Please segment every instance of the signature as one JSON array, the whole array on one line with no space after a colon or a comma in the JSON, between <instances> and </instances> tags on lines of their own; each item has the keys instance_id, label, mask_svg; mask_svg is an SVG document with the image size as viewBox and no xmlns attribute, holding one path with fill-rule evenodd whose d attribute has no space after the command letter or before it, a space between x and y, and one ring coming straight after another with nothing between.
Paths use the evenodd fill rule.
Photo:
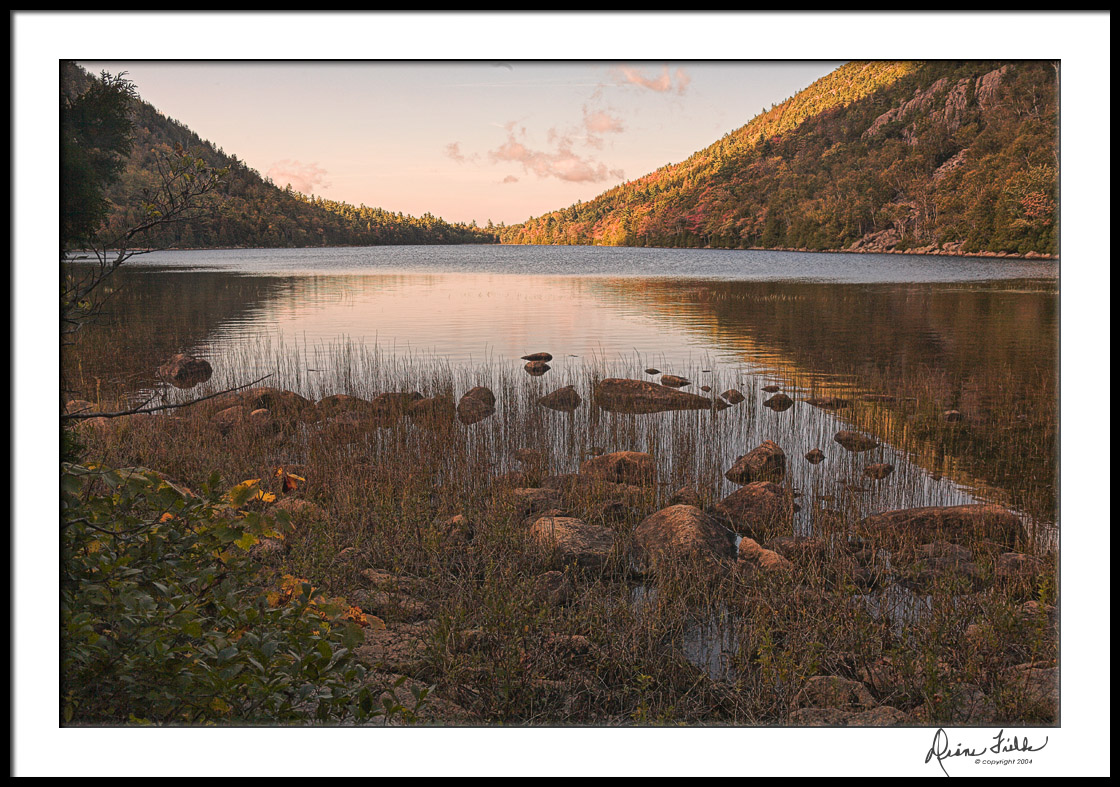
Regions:
<instances>
[{"instance_id":1,"label":"signature","mask_svg":"<svg viewBox=\"0 0 1120 787\"><path fill-rule=\"evenodd\" d=\"M945 775L949 776L944 761L959 757L978 758L985 754L1000 754L1018 752L1036 752L1042 750L1048 744L1048 736L1041 745L1032 746L1026 736L1007 736L1003 729L993 737L991 745L977 749L969 748L959 743L953 749L948 734L940 727L934 735L932 744L925 758L925 763L929 763L931 759L936 759L939 766Z\"/></svg>"}]
</instances>

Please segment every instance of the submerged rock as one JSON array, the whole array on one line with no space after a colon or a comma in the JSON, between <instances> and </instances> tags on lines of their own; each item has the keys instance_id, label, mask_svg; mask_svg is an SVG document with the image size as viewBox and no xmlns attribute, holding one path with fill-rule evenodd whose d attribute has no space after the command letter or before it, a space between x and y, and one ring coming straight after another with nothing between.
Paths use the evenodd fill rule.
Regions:
<instances>
[{"instance_id":1,"label":"submerged rock","mask_svg":"<svg viewBox=\"0 0 1120 787\"><path fill-rule=\"evenodd\" d=\"M974 543L979 539L986 539L1005 546L1011 546L1025 538L1025 530L1019 517L1004 507L993 504L970 504L954 506L936 506L886 511L866 517L860 524L860 531L868 536L887 540L926 539L935 538L955 543Z\"/></svg>"},{"instance_id":2,"label":"submerged rock","mask_svg":"<svg viewBox=\"0 0 1120 787\"><path fill-rule=\"evenodd\" d=\"M780 481L784 478L786 466L786 456L781 448L773 441L767 440L743 456L739 457L732 467L725 474L726 478L736 484L743 485L756 481Z\"/></svg>"},{"instance_id":3,"label":"submerged rock","mask_svg":"<svg viewBox=\"0 0 1120 787\"><path fill-rule=\"evenodd\" d=\"M878 446L878 441L870 437L857 432L844 430L836 433L833 439L848 451L857 453L870 450Z\"/></svg>"},{"instance_id":4,"label":"submerged rock","mask_svg":"<svg viewBox=\"0 0 1120 787\"><path fill-rule=\"evenodd\" d=\"M526 362L524 369L532 376L540 376L548 372L551 368L545 361L537 360Z\"/></svg>"},{"instance_id":5,"label":"submerged rock","mask_svg":"<svg viewBox=\"0 0 1120 787\"><path fill-rule=\"evenodd\" d=\"M783 393L778 393L763 402L763 405L777 412L783 412L793 406L794 400Z\"/></svg>"},{"instance_id":6,"label":"submerged rock","mask_svg":"<svg viewBox=\"0 0 1120 787\"><path fill-rule=\"evenodd\" d=\"M893 465L886 463L874 463L864 467L863 475L874 480L880 480L884 479L892 473L894 469Z\"/></svg>"},{"instance_id":7,"label":"submerged rock","mask_svg":"<svg viewBox=\"0 0 1120 787\"><path fill-rule=\"evenodd\" d=\"M648 381L614 378L609 378L599 382L594 388L594 398L597 406L610 412L642 414L682 410L721 410L730 406L723 401L677 390Z\"/></svg>"},{"instance_id":8,"label":"submerged rock","mask_svg":"<svg viewBox=\"0 0 1120 787\"><path fill-rule=\"evenodd\" d=\"M804 400L809 404L818 407L822 409L835 410L843 409L849 407L851 403L849 400L838 397L817 397Z\"/></svg>"},{"instance_id":9,"label":"submerged rock","mask_svg":"<svg viewBox=\"0 0 1120 787\"><path fill-rule=\"evenodd\" d=\"M573 386L569 385L556 390L540 398L537 402L542 406L555 411L564 412L572 412L580 406L582 399Z\"/></svg>"},{"instance_id":10,"label":"submerged rock","mask_svg":"<svg viewBox=\"0 0 1120 787\"><path fill-rule=\"evenodd\" d=\"M207 381L212 375L212 366L208 361L185 354L177 354L159 368L159 377L179 389L186 389Z\"/></svg>"}]
</instances>

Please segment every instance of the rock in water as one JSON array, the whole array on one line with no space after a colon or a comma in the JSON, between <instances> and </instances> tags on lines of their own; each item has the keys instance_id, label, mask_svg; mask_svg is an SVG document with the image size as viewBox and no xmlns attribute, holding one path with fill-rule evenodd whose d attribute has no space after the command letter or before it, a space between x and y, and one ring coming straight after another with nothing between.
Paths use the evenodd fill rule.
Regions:
<instances>
[{"instance_id":1,"label":"rock in water","mask_svg":"<svg viewBox=\"0 0 1120 787\"><path fill-rule=\"evenodd\" d=\"M550 361L554 358L550 353L544 352L540 352L520 357L522 359L531 362L546 362Z\"/></svg>"},{"instance_id":2,"label":"rock in water","mask_svg":"<svg viewBox=\"0 0 1120 787\"><path fill-rule=\"evenodd\" d=\"M886 463L875 463L869 465L864 468L863 475L874 480L882 480L891 474L894 470L893 465Z\"/></svg>"},{"instance_id":3,"label":"rock in water","mask_svg":"<svg viewBox=\"0 0 1120 787\"><path fill-rule=\"evenodd\" d=\"M814 448L805 455L806 460L815 465L821 463L825 458L825 454L818 448Z\"/></svg>"},{"instance_id":4,"label":"rock in water","mask_svg":"<svg viewBox=\"0 0 1120 787\"><path fill-rule=\"evenodd\" d=\"M1012 547L1025 538L1026 533L1019 517L1004 507L993 504L972 504L955 506L937 506L887 511L866 517L861 523L860 531L866 535L887 541L920 538L925 540L939 539L954 543L974 543L976 539L986 539L1002 545Z\"/></svg>"},{"instance_id":5,"label":"rock in water","mask_svg":"<svg viewBox=\"0 0 1120 787\"><path fill-rule=\"evenodd\" d=\"M849 407L851 403L849 400L838 397L817 397L805 400L807 403L822 409L835 410L843 409Z\"/></svg>"},{"instance_id":6,"label":"rock in water","mask_svg":"<svg viewBox=\"0 0 1120 787\"><path fill-rule=\"evenodd\" d=\"M583 401L573 386L566 386L542 397L537 402L542 406L556 411L565 412L571 412L578 408Z\"/></svg>"},{"instance_id":7,"label":"rock in water","mask_svg":"<svg viewBox=\"0 0 1120 787\"><path fill-rule=\"evenodd\" d=\"M677 390L648 381L612 378L599 381L594 390L595 403L601 408L611 412L636 413L653 413L680 410L696 410L725 409L731 405L719 400L714 400L698 395Z\"/></svg>"},{"instance_id":8,"label":"rock in water","mask_svg":"<svg viewBox=\"0 0 1120 787\"><path fill-rule=\"evenodd\" d=\"M786 457L782 449L774 441L767 440L744 456L739 457L731 469L724 474L726 478L736 484L743 485L756 481L780 481L784 478L786 465Z\"/></svg>"},{"instance_id":9,"label":"rock in water","mask_svg":"<svg viewBox=\"0 0 1120 787\"><path fill-rule=\"evenodd\" d=\"M851 431L840 431L834 436L834 440L847 450L851 452L862 452L870 450L876 447L878 443L875 439L857 432Z\"/></svg>"},{"instance_id":10,"label":"rock in water","mask_svg":"<svg viewBox=\"0 0 1120 787\"><path fill-rule=\"evenodd\" d=\"M464 394L457 406L457 414L461 423L469 425L479 422L491 416L496 412L495 407L496 400L492 391L486 387L480 386L471 389Z\"/></svg>"},{"instance_id":11,"label":"rock in water","mask_svg":"<svg viewBox=\"0 0 1120 787\"><path fill-rule=\"evenodd\" d=\"M544 360L534 360L526 363L525 365L525 369L531 376L540 376L548 372L551 368Z\"/></svg>"},{"instance_id":12,"label":"rock in water","mask_svg":"<svg viewBox=\"0 0 1120 787\"><path fill-rule=\"evenodd\" d=\"M781 412L789 409L794 403L793 399L783 393L778 393L763 402L763 405L777 412Z\"/></svg>"},{"instance_id":13,"label":"rock in water","mask_svg":"<svg viewBox=\"0 0 1120 787\"><path fill-rule=\"evenodd\" d=\"M660 370L652 367L645 369L645 373L651 375L656 375L660 374Z\"/></svg>"},{"instance_id":14,"label":"rock in water","mask_svg":"<svg viewBox=\"0 0 1120 787\"><path fill-rule=\"evenodd\" d=\"M734 531L740 534L757 539L770 531L784 530L791 520L794 512L799 510L788 490L772 482L760 481L747 484L718 503L714 508L715 513L726 519Z\"/></svg>"},{"instance_id":15,"label":"rock in water","mask_svg":"<svg viewBox=\"0 0 1120 787\"><path fill-rule=\"evenodd\" d=\"M730 389L721 394L721 397L732 405L740 403L746 398L741 392L736 389Z\"/></svg>"},{"instance_id":16,"label":"rock in water","mask_svg":"<svg viewBox=\"0 0 1120 787\"><path fill-rule=\"evenodd\" d=\"M781 390L780 386L773 384L768 384L770 385L763 386L761 390L768 393L775 393Z\"/></svg>"},{"instance_id":17,"label":"rock in water","mask_svg":"<svg viewBox=\"0 0 1120 787\"><path fill-rule=\"evenodd\" d=\"M159 377L179 389L187 389L206 381L212 376L212 367L208 361L185 354L177 354L159 368Z\"/></svg>"},{"instance_id":18,"label":"rock in water","mask_svg":"<svg viewBox=\"0 0 1120 787\"><path fill-rule=\"evenodd\" d=\"M669 387L678 388L686 386L691 384L691 381L683 377L669 374L663 374L660 379L661 385Z\"/></svg>"}]
</instances>

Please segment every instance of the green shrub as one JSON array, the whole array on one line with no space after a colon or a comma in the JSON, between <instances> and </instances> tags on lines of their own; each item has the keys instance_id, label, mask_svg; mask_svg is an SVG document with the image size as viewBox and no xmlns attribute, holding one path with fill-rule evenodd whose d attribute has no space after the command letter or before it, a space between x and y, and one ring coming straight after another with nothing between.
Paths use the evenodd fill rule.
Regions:
<instances>
[{"instance_id":1,"label":"green shrub","mask_svg":"<svg viewBox=\"0 0 1120 787\"><path fill-rule=\"evenodd\" d=\"M216 474L198 495L176 487L144 468L118 470L65 463L61 469L61 638L61 719L63 724L261 724L359 721L385 712L362 685L364 671L350 653L363 639L352 609L323 599L308 583L291 578L281 587L271 586L248 550L262 538L278 537L276 520L250 509L262 507L267 497L254 482L243 482L222 496Z\"/></svg>"}]
</instances>

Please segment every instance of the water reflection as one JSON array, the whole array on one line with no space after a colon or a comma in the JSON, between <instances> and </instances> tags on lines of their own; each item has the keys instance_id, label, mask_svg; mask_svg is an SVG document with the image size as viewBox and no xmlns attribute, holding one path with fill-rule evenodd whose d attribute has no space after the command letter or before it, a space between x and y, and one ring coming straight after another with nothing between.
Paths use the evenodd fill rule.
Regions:
<instances>
[{"instance_id":1,"label":"water reflection","mask_svg":"<svg viewBox=\"0 0 1120 787\"><path fill-rule=\"evenodd\" d=\"M793 483L806 495L823 495L858 510L908 504L916 490L927 501L966 502L974 496L999 500L1052 520L1056 494L1057 290L1053 264L884 255L873 257L675 250L421 247L412 249L184 252L155 255L117 273L105 316L63 360L75 393L107 395L157 386L156 369L175 352L188 351L212 361L216 385L235 384L272 372L271 384L316 396L353 392L355 378L375 375L374 369L338 369L338 346L376 348L378 363L407 356L444 371L494 365L525 375L523 355L546 351L554 356L540 382L541 396L565 385L585 385L588 365L605 375L647 380L646 367L684 376L717 392L738 387L749 399L720 420L704 415L726 433L716 442L742 454L764 439L775 439L794 458L820 447L829 459L818 466L799 461ZM850 457L831 440L837 430L865 430L884 444L872 457ZM669 480L722 473L725 456L684 460ZM759 409L765 383L776 383L797 403L784 412ZM929 405L966 412L965 423L950 430L930 417ZM862 466L876 460L897 467L889 483L864 480ZM812 395L845 397L855 404L832 413L802 401ZM844 478L840 489L822 490L821 477ZM297 360L278 367L276 355L293 355ZM890 398L864 402L866 393Z\"/></svg>"}]
</instances>

